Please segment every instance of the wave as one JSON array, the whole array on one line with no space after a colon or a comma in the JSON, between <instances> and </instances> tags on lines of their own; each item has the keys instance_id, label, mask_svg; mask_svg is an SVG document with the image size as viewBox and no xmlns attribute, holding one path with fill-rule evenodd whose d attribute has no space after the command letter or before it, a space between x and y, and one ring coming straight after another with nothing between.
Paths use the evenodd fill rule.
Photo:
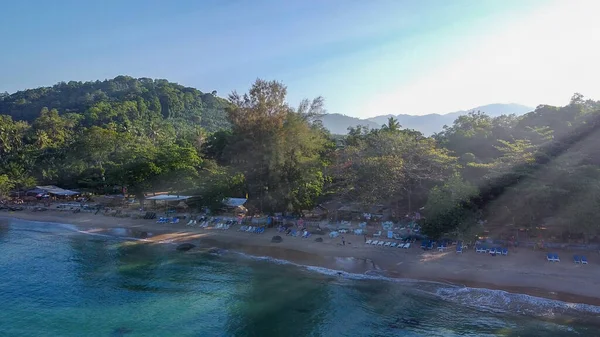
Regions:
<instances>
[{"instance_id":1,"label":"wave","mask_svg":"<svg viewBox=\"0 0 600 337\"><path fill-rule=\"evenodd\" d=\"M571 316L579 316L583 314L595 315L600 314L600 307L592 305L579 303L572 303L517 293L513 293L501 290L495 290L483 288L459 287L438 288L436 295L447 301L453 302L465 306L490 309L491 310L512 312L520 314L531 315L552 318L556 316L566 315Z\"/></svg>"},{"instance_id":2,"label":"wave","mask_svg":"<svg viewBox=\"0 0 600 337\"><path fill-rule=\"evenodd\" d=\"M464 306L486 311L501 313L509 313L546 318L554 318L558 316L568 316L583 320L595 318L600 312L600 306L578 303L573 303L499 290L483 288L476 288L442 282L428 281L404 278L394 278L382 275L380 270L370 270L363 274L354 273L323 267L298 264L291 261L265 256L257 256L233 251L237 254L245 258L282 265L291 265L312 272L337 278L360 281L376 281L391 282L408 286L411 290Z\"/></svg>"}]
</instances>

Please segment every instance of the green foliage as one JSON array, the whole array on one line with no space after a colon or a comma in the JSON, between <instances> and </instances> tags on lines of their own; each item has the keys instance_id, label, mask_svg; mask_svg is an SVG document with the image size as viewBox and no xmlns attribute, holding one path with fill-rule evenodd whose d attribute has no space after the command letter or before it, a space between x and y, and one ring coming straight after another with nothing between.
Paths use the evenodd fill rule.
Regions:
<instances>
[{"instance_id":1,"label":"green foliage","mask_svg":"<svg viewBox=\"0 0 600 337\"><path fill-rule=\"evenodd\" d=\"M158 119L169 119L180 118L203 127L210 132L229 127L224 112L230 103L210 93L203 93L195 89L183 86L163 80L156 80L145 78L138 79L127 76L119 76L111 80L88 82L62 82L53 86L27 90L4 96L0 101L0 114L8 115L17 120L32 122L38 117L42 109L56 110L61 115L71 113L82 117L82 123L87 126L95 125L100 126L112 123L122 128L129 128L138 123Z\"/></svg>"},{"instance_id":2,"label":"green foliage","mask_svg":"<svg viewBox=\"0 0 600 337\"><path fill-rule=\"evenodd\" d=\"M250 205L262 211L298 211L312 207L317 197L322 194L325 178L323 171L326 162L324 149L330 142L327 134L319 123L315 121L322 113L323 103L321 97L311 101L303 101L297 109L292 108L285 102L287 90L280 82L257 80L248 93L242 96L234 92L230 97L232 105L228 110L228 117L232 126L232 135L218 135L211 141L209 150L212 156L218 156L217 160L230 166L237 172L242 173L245 178L246 189L251 199Z\"/></svg>"},{"instance_id":3,"label":"green foliage","mask_svg":"<svg viewBox=\"0 0 600 337\"><path fill-rule=\"evenodd\" d=\"M429 193L428 199L425 208L425 220L422 227L423 233L431 237L436 239L445 234L461 237L477 224L479 215L473 202L479 191L475 186L463 180L459 174L455 174L443 185L434 187Z\"/></svg>"},{"instance_id":4,"label":"green foliage","mask_svg":"<svg viewBox=\"0 0 600 337\"><path fill-rule=\"evenodd\" d=\"M14 188L14 184L7 175L3 174L1 175L0 176L0 197L4 197L7 196L11 189Z\"/></svg>"},{"instance_id":5,"label":"green foliage","mask_svg":"<svg viewBox=\"0 0 600 337\"><path fill-rule=\"evenodd\" d=\"M456 159L450 156L446 150L438 147L433 139L424 137L420 133L410 130L395 129L393 119L388 127L381 130L368 130L364 128L351 129L345 147L337 151L336 164L333 169L336 193L344 195L347 199L366 204L382 204L390 206L401 212L414 210L414 205L422 204L426 199L428 189L443 181L445 177L452 173L455 168Z\"/></svg>"}]
</instances>

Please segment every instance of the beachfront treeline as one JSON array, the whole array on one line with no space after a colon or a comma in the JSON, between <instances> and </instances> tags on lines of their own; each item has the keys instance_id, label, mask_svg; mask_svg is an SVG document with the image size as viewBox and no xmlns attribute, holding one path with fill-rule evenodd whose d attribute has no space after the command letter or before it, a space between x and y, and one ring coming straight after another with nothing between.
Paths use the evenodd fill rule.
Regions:
<instances>
[{"instance_id":1,"label":"beachfront treeline","mask_svg":"<svg viewBox=\"0 0 600 337\"><path fill-rule=\"evenodd\" d=\"M477 110L461 117L432 137L404 128L392 117L379 129L351 128L346 136L332 135L321 125L320 118L325 112L323 98L306 100L294 108L286 102L287 88L280 82L257 80L246 94L233 93L226 99L219 98L216 92L206 93L162 80L120 76L106 81L60 83L54 86L0 95L0 194L5 195L11 190L41 184L50 184L102 193L125 187L128 193L142 197L144 192L157 190L200 195L205 206L218 207L224 197L249 197L248 207L255 212L299 212L313 208L316 204L334 200L355 204L388 206L398 216L419 210L424 217L423 230L431 236L452 235L463 237L486 228L509 233L519 229L549 228L567 236L583 235L586 240L596 235L600 227L600 150L599 143L600 103L575 94L568 105L561 107L542 105L522 117L512 115L493 118Z\"/></svg>"}]
</instances>

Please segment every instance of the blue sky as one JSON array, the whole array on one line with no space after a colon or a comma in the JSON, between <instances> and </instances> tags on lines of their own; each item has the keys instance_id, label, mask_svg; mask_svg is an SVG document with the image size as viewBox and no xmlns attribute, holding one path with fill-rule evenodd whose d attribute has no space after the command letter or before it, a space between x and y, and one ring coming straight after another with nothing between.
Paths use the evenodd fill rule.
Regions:
<instances>
[{"instance_id":1,"label":"blue sky","mask_svg":"<svg viewBox=\"0 0 600 337\"><path fill-rule=\"evenodd\" d=\"M22 0L3 4L0 31L4 32L0 57L0 91L12 92L23 89L54 84L59 81L104 79L123 74L138 77L163 78L205 91L217 90L222 97L233 90L245 91L257 77L283 81L288 87L290 103L294 104L304 97L325 96L328 111L362 117L393 113L421 114L465 109L488 103L515 102L534 106L541 103L564 104L576 90L593 97L594 83L583 83L570 77L568 82L549 88L543 72L556 72L566 78L573 69L562 53L552 59L542 68L538 61L568 43L570 34L577 34L592 54L575 70L588 71L598 53L593 46L597 39L591 32L598 27L593 16L584 24L585 18L564 13L569 2L546 0L390 0L356 1L352 0L224 1L213 0L143 1L32 1ZM569 25L563 40L552 41L557 35L547 35L549 25ZM585 15L598 7L594 1L577 0L577 15Z\"/></svg>"}]
</instances>

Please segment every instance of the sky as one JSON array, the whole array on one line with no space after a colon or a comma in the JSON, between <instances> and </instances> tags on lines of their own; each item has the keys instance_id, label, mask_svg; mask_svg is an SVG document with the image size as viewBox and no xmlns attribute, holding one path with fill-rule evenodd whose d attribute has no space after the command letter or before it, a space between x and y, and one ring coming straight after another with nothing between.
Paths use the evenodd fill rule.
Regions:
<instances>
[{"instance_id":1,"label":"sky","mask_svg":"<svg viewBox=\"0 0 600 337\"><path fill-rule=\"evenodd\" d=\"M0 92L11 92L73 80L82 81L111 78L121 75L166 79L207 92L214 90L224 97L232 91L245 92L256 78L280 80L287 85L289 104L297 104L302 98L325 97L327 111L363 118L387 114L410 114L445 113L493 103L518 103L534 107L540 104L565 105L576 91L591 99L600 99L600 87L595 82L600 76L600 20L596 19L600 4L597 0L331 0L199 0L159 1L155 0L101 1L58 0L54 1L12 0L1 6Z\"/></svg>"}]
</instances>

